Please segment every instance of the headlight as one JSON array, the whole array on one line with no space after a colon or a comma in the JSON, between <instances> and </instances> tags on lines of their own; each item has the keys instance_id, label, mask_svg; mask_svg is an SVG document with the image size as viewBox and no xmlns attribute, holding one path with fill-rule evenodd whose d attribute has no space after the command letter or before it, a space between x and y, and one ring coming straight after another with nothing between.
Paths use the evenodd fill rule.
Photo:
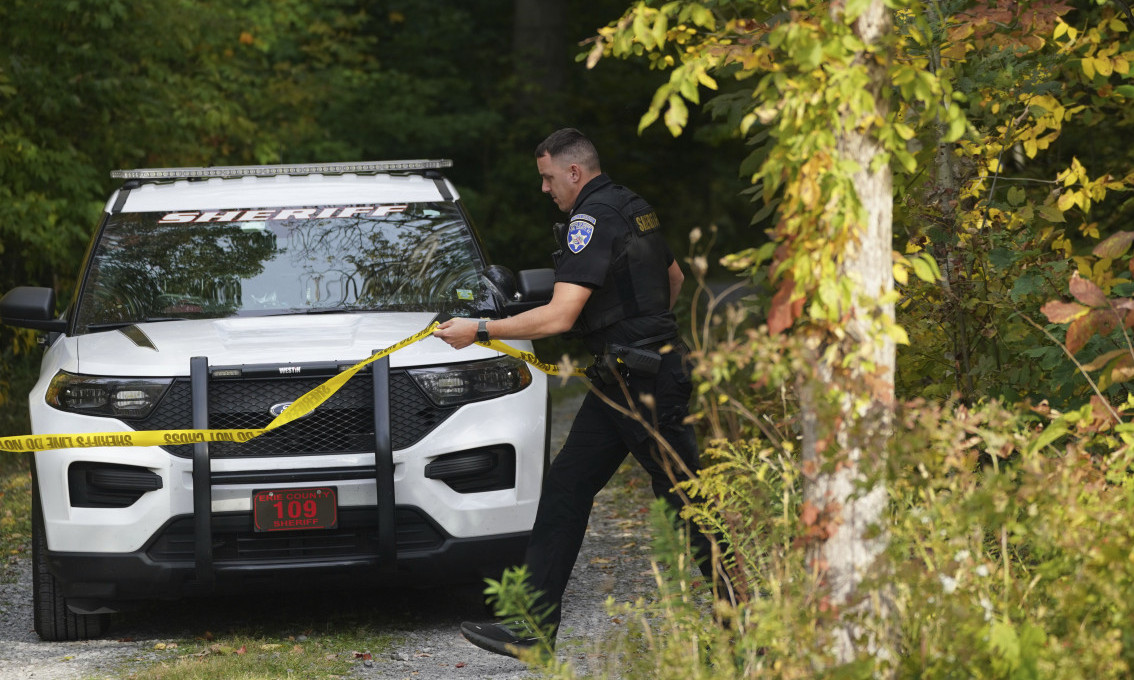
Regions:
<instances>
[{"instance_id":1,"label":"headlight","mask_svg":"<svg viewBox=\"0 0 1134 680\"><path fill-rule=\"evenodd\" d=\"M522 390L532 382L532 376L526 363L510 356L496 359L474 362L460 365L407 370L409 375L437 406L450 406L483 400Z\"/></svg>"},{"instance_id":2,"label":"headlight","mask_svg":"<svg viewBox=\"0 0 1134 680\"><path fill-rule=\"evenodd\" d=\"M95 416L129 418L142 418L148 415L157 404L171 383L172 378L113 378L77 375L60 370L53 378L46 392L46 403L61 410Z\"/></svg>"}]
</instances>

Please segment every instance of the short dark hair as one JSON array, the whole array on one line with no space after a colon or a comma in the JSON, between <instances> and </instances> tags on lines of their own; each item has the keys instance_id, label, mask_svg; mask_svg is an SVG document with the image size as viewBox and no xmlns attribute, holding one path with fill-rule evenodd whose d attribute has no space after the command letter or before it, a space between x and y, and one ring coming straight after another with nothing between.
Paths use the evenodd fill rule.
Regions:
<instances>
[{"instance_id":1,"label":"short dark hair","mask_svg":"<svg viewBox=\"0 0 1134 680\"><path fill-rule=\"evenodd\" d=\"M583 133L573 128L564 128L554 132L538 145L535 151L535 157L540 158L546 154L553 158L563 158L588 170L596 172L601 172L598 153L594 145Z\"/></svg>"}]
</instances>

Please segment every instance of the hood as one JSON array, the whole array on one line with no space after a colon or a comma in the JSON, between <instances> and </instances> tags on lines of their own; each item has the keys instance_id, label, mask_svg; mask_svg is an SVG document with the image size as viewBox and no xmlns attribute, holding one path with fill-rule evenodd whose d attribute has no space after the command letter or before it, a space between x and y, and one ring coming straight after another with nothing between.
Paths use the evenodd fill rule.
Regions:
<instances>
[{"instance_id":1,"label":"hood","mask_svg":"<svg viewBox=\"0 0 1134 680\"><path fill-rule=\"evenodd\" d=\"M67 339L77 360L76 372L88 375L177 376L189 374L189 359L198 356L207 356L210 365L275 364L297 364L313 362L357 362L426 328L436 317L430 313L404 313L378 312L169 321L139 324L121 329L87 334ZM432 336L391 353L391 366L434 365L475 360L499 355L477 345L458 351Z\"/></svg>"}]
</instances>

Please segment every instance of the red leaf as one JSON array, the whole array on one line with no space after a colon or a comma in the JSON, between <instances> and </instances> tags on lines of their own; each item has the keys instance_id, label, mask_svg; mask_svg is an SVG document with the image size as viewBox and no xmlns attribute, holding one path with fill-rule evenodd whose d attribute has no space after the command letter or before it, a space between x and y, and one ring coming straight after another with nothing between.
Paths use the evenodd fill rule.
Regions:
<instances>
[{"instance_id":1,"label":"red leaf","mask_svg":"<svg viewBox=\"0 0 1134 680\"><path fill-rule=\"evenodd\" d=\"M806 526L811 526L815 524L819 516L819 509L814 504L809 501L805 501L801 507L801 521Z\"/></svg>"},{"instance_id":2,"label":"red leaf","mask_svg":"<svg viewBox=\"0 0 1134 680\"><path fill-rule=\"evenodd\" d=\"M1066 323L1075 319L1087 312L1087 308L1075 302L1050 301L1041 308L1041 312L1046 316L1051 323Z\"/></svg>"},{"instance_id":3,"label":"red leaf","mask_svg":"<svg viewBox=\"0 0 1134 680\"><path fill-rule=\"evenodd\" d=\"M240 648L235 651L235 654L240 655L244 655L246 652L246 645L242 645Z\"/></svg>"},{"instance_id":4,"label":"red leaf","mask_svg":"<svg viewBox=\"0 0 1134 680\"><path fill-rule=\"evenodd\" d=\"M1094 283L1089 280L1081 278L1075 271L1070 282L1070 289L1071 293L1075 299L1084 304L1091 307L1102 307L1106 306L1106 297L1102 290Z\"/></svg>"},{"instance_id":5,"label":"red leaf","mask_svg":"<svg viewBox=\"0 0 1134 680\"><path fill-rule=\"evenodd\" d=\"M1092 251L1095 256L1111 259L1116 259L1126 253L1134 239L1134 232L1126 231L1119 231L1100 242Z\"/></svg>"},{"instance_id":6,"label":"red leaf","mask_svg":"<svg viewBox=\"0 0 1134 680\"><path fill-rule=\"evenodd\" d=\"M1080 317L1072 322L1068 328L1066 336L1066 345L1069 353L1074 354L1078 352L1086 343L1092 334L1089 324L1086 317Z\"/></svg>"},{"instance_id":7,"label":"red leaf","mask_svg":"<svg viewBox=\"0 0 1134 680\"><path fill-rule=\"evenodd\" d=\"M1087 316L1094 332L1101 336L1106 336L1112 333L1116 329L1118 322L1117 315L1111 310L1107 309L1094 310Z\"/></svg>"},{"instance_id":8,"label":"red leaf","mask_svg":"<svg viewBox=\"0 0 1134 680\"><path fill-rule=\"evenodd\" d=\"M1117 320L1114 313L1110 310L1096 309L1072 322L1067 331L1066 342L1068 351L1073 354L1079 351L1086 343L1092 337L1096 334L1103 336L1109 335L1117 326Z\"/></svg>"},{"instance_id":9,"label":"red leaf","mask_svg":"<svg viewBox=\"0 0 1134 680\"><path fill-rule=\"evenodd\" d=\"M791 298L794 291L794 283L792 278L789 274L781 281L780 286L772 299L768 315L768 323L769 331L773 334L777 334L791 327L802 310L802 300L798 300L798 305L793 303Z\"/></svg>"}]
</instances>

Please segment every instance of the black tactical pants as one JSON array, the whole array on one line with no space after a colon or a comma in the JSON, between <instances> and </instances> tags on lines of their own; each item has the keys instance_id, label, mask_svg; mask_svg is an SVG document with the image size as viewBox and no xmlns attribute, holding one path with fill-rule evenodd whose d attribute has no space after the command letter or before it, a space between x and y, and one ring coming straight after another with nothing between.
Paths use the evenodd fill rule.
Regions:
<instances>
[{"instance_id":1,"label":"black tactical pants","mask_svg":"<svg viewBox=\"0 0 1134 680\"><path fill-rule=\"evenodd\" d=\"M658 444L638 422L615 411L593 393L588 392L576 416L565 444L553 461L546 476L526 557L532 589L544 593L536 605L551 607L547 622L557 625L560 619L560 603L583 540L594 498L614 474L629 451L649 474L654 496L663 497L676 509L681 509L681 500L671 489L673 485L665 469ZM692 427L683 423L688 411L691 387L683 353L672 352L663 355L661 367L656 377L647 378L631 375L627 382L637 404L641 403L637 395L652 394L656 404L654 410L639 406L639 411L664 437L692 472L699 470L699 454L696 437ZM697 529L690 532L696 559L707 578L711 576L710 543ZM603 392L619 404L626 401L618 384L604 387ZM684 478L678 466L668 465L680 481Z\"/></svg>"}]
</instances>

